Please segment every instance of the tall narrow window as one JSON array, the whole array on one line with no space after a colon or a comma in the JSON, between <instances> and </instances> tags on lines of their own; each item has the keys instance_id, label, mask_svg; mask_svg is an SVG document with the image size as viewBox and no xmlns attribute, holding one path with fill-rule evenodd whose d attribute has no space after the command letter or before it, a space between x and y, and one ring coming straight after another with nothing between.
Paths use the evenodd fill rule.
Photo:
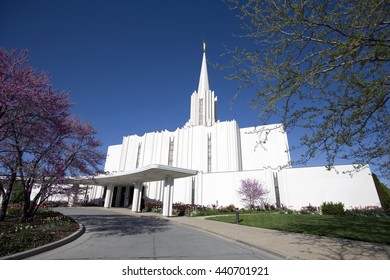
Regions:
<instances>
[{"instance_id":1,"label":"tall narrow window","mask_svg":"<svg viewBox=\"0 0 390 280\"><path fill-rule=\"evenodd\" d=\"M139 143L138 148L137 154L136 167L137 169L139 166L140 159L141 149L141 145L143 144Z\"/></svg>"},{"instance_id":2,"label":"tall narrow window","mask_svg":"<svg viewBox=\"0 0 390 280\"><path fill-rule=\"evenodd\" d=\"M174 137L172 137L171 139L170 137L169 148L168 162L168 166L169 165L171 166L173 163L173 159L174 143Z\"/></svg>"},{"instance_id":3,"label":"tall narrow window","mask_svg":"<svg viewBox=\"0 0 390 280\"><path fill-rule=\"evenodd\" d=\"M199 99L199 124L202 125L203 125L203 99Z\"/></svg>"},{"instance_id":4,"label":"tall narrow window","mask_svg":"<svg viewBox=\"0 0 390 280\"><path fill-rule=\"evenodd\" d=\"M207 148L208 147L207 151L208 167L208 172L211 172L212 166L212 151L211 138L211 134L208 134L208 144Z\"/></svg>"},{"instance_id":5,"label":"tall narrow window","mask_svg":"<svg viewBox=\"0 0 390 280\"><path fill-rule=\"evenodd\" d=\"M276 205L278 209L279 208L281 207L280 199L279 186L278 180L278 176L276 172L273 172L273 176L275 189Z\"/></svg>"},{"instance_id":6,"label":"tall narrow window","mask_svg":"<svg viewBox=\"0 0 390 280\"><path fill-rule=\"evenodd\" d=\"M192 189L191 194L191 204L194 205L195 203L195 179L193 176L192 181L192 186L191 191Z\"/></svg>"}]
</instances>

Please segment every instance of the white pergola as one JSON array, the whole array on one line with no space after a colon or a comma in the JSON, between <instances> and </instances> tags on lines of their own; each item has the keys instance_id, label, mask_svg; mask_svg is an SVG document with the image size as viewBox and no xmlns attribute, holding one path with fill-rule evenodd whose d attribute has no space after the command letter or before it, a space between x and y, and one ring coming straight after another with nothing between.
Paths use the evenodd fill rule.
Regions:
<instances>
[{"instance_id":1,"label":"white pergola","mask_svg":"<svg viewBox=\"0 0 390 280\"><path fill-rule=\"evenodd\" d=\"M172 212L174 179L188 177L196 175L198 171L159 164L153 164L147 166L128 171L116 173L112 175L101 175L93 179L93 183L99 185L107 186L106 198L104 207L110 207L112 199L114 186L127 186L130 184L134 184L134 190L132 206L132 211L139 212L141 206L142 186L144 182L160 181L164 180L163 201L163 216L172 216Z\"/></svg>"}]
</instances>

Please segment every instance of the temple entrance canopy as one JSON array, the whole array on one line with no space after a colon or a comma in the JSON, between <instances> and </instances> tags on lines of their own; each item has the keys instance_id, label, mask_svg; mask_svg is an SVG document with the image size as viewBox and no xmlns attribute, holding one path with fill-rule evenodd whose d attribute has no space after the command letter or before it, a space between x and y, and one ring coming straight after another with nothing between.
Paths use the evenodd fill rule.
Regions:
<instances>
[{"instance_id":1,"label":"temple entrance canopy","mask_svg":"<svg viewBox=\"0 0 390 280\"><path fill-rule=\"evenodd\" d=\"M172 216L172 211L174 179L188 177L196 175L198 171L159 164L154 164L124 172L120 172L110 175L102 175L94 178L94 184L107 186L107 191L106 196L105 207L110 207L112 198L113 186L125 186L130 184L134 184L134 191L132 205L132 211L136 212L140 211L142 194L142 187L144 182L160 181L164 180L163 201L163 216Z\"/></svg>"}]
</instances>

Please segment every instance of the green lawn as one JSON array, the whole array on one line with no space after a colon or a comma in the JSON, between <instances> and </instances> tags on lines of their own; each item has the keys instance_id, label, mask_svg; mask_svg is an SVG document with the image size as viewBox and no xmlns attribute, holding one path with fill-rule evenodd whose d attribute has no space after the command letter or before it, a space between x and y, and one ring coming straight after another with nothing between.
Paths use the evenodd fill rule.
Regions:
<instances>
[{"instance_id":1,"label":"green lawn","mask_svg":"<svg viewBox=\"0 0 390 280\"><path fill-rule=\"evenodd\" d=\"M343 216L319 215L302 215L282 214L263 213L259 214L240 214L240 224L242 225L265 228L286 231L342 238L390 244L390 217L365 217L345 215ZM217 216L208 218L208 219L222 222L235 223L235 215L228 215L226 216Z\"/></svg>"}]
</instances>

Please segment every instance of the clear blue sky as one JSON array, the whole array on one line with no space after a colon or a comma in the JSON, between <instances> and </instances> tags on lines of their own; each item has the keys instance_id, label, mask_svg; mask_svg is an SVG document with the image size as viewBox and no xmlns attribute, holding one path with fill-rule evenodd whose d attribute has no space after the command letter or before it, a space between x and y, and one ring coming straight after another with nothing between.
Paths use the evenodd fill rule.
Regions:
<instances>
[{"instance_id":1,"label":"clear blue sky","mask_svg":"<svg viewBox=\"0 0 390 280\"><path fill-rule=\"evenodd\" d=\"M232 49L242 43L232 35L238 33L239 23L233 12L228 10L227 4L220 0L196 0L191 1L175 0L65 0L61 1L43 0L0 0L0 46L8 50L25 48L29 50L32 65L40 71L47 71L52 78L54 88L70 91L74 104L73 113L94 126L103 145L102 150L106 152L107 146L121 143L123 136L167 129L171 131L183 126L189 118L190 110L190 97L193 91L197 89L202 57L202 43L204 39L207 44L207 59L213 63L226 64L225 46ZM242 96L230 108L230 102L236 92L237 84L224 78L226 73L208 66L210 86L218 97L218 117L221 121L236 119L241 127L261 125L257 119L258 112L250 109L246 103L251 96ZM297 135L291 132L288 136L291 147L299 140ZM325 161L315 160L310 165L325 165ZM292 153L292 159L297 161L299 153Z\"/></svg>"}]
</instances>

